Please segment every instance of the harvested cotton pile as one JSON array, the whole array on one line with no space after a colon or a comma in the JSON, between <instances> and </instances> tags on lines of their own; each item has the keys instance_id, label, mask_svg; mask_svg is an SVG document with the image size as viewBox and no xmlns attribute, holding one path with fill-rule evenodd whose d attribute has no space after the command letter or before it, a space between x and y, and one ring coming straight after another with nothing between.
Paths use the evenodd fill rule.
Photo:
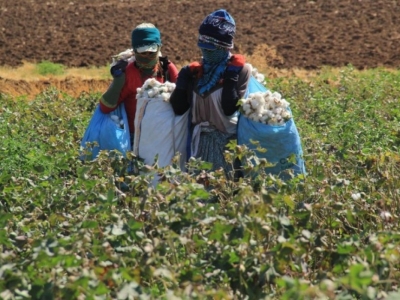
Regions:
<instances>
[{"instance_id":1,"label":"harvested cotton pile","mask_svg":"<svg viewBox=\"0 0 400 300\"><path fill-rule=\"evenodd\" d=\"M139 100L140 99L155 99L160 100L165 102L169 102L170 97L172 93L175 88L175 83L168 82L168 81L164 83L161 83L154 78L150 78L148 79L147 79L142 87L137 89L137 94L136 98Z\"/></svg>"},{"instance_id":2,"label":"harvested cotton pile","mask_svg":"<svg viewBox=\"0 0 400 300\"><path fill-rule=\"evenodd\" d=\"M241 108L241 112L248 118L253 121L258 122L265 124L272 125L284 125L288 120L292 118L292 115L289 109L289 102L282 98L281 94L277 92L266 91L264 92L260 92L250 93L246 99L241 99L240 102Z\"/></svg>"}]
</instances>

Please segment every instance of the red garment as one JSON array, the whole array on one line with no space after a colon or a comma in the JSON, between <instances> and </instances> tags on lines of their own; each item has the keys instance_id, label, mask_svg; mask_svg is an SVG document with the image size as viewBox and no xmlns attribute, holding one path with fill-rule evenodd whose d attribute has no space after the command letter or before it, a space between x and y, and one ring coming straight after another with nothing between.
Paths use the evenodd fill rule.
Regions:
<instances>
[{"instance_id":1,"label":"red garment","mask_svg":"<svg viewBox=\"0 0 400 300\"><path fill-rule=\"evenodd\" d=\"M152 76L142 77L139 70L134 62L130 62L126 68L125 73L125 83L120 94L117 105L113 108L107 107L100 101L100 108L103 113L108 113L116 109L120 103L124 103L127 115L130 131L132 135L134 132L134 122L136 111L136 107L137 99L136 101L137 88L141 88L147 79L151 78ZM169 81L175 83L177 79L178 75L178 71L176 67L173 63L168 64ZM157 76L156 80L163 83L163 78Z\"/></svg>"}]
</instances>

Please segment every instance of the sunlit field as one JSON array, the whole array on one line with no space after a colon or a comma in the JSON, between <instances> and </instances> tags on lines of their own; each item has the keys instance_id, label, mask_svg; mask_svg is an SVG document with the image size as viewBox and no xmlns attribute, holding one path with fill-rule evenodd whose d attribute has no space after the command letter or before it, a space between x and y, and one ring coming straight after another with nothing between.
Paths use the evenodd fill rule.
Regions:
<instances>
[{"instance_id":1,"label":"sunlit field","mask_svg":"<svg viewBox=\"0 0 400 300\"><path fill-rule=\"evenodd\" d=\"M225 158L232 162L239 156L248 175L236 182L226 180L222 171L210 172L208 163L190 159L188 173L182 171L174 164L165 168L144 164L130 152L127 160L117 153L103 151L95 161L83 163L78 159L80 141L98 102L101 91L72 96L51 86L33 97L1 94L0 127L0 298L5 299L373 299L400 299L398 284L400 277L400 154L400 72L380 69L359 72L350 67L333 70L326 68L312 74L300 76L293 71L285 74L261 66L260 70L266 74L268 89L281 93L291 104L291 110L302 140L307 177L295 177L285 182L264 172L265 162L256 159L257 154L242 146L231 144ZM163 181L154 189L150 183L155 173L162 175ZM131 163L135 166L134 172L126 172Z\"/></svg>"}]
</instances>

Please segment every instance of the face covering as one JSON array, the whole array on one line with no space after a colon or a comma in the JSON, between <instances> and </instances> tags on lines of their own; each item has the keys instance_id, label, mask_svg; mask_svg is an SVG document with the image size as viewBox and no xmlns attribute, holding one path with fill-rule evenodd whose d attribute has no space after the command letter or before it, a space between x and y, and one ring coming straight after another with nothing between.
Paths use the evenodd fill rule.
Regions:
<instances>
[{"instance_id":1,"label":"face covering","mask_svg":"<svg viewBox=\"0 0 400 300\"><path fill-rule=\"evenodd\" d=\"M229 50L223 49L208 50L201 48L203 56L202 63L203 61L203 76L199 79L198 85L199 93L202 94L206 93L214 87L220 79L225 70L228 60L230 54Z\"/></svg>"},{"instance_id":2,"label":"face covering","mask_svg":"<svg viewBox=\"0 0 400 300\"><path fill-rule=\"evenodd\" d=\"M141 71L146 75L150 76L156 71L156 67L158 63L159 59L159 51L149 54L148 53L144 54L139 53L135 52L135 56L136 64Z\"/></svg>"}]
</instances>

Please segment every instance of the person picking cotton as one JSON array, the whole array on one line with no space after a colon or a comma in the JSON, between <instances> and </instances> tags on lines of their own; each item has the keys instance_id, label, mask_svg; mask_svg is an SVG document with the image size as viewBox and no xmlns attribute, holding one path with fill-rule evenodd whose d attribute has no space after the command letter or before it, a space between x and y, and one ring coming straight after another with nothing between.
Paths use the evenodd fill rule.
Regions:
<instances>
[{"instance_id":1,"label":"person picking cotton","mask_svg":"<svg viewBox=\"0 0 400 300\"><path fill-rule=\"evenodd\" d=\"M135 128L134 122L136 113L137 97L137 89L142 87L147 79L153 78L159 82L163 83L167 81L176 82L178 71L175 65L165 57L161 57L161 48L162 44L160 30L150 23L142 23L135 28L131 34L131 43L134 55L134 59L126 59L128 56L122 56L120 60L112 64L111 73L113 80L107 91L102 96L100 100L100 108L103 113L108 113L116 109L122 103L124 103L128 119L129 128L132 142Z\"/></svg>"},{"instance_id":2,"label":"person picking cotton","mask_svg":"<svg viewBox=\"0 0 400 300\"><path fill-rule=\"evenodd\" d=\"M225 161L224 152L227 144L231 139L236 139L237 109L237 102L244 96L251 73L251 66L245 63L244 55L232 54L231 52L236 31L236 24L232 16L224 9L219 9L206 16L200 25L197 44L202 54L202 60L198 62L193 62L181 69L176 83L176 87L171 96L170 101L176 115L181 115L189 110L191 115L191 126L190 130L191 148L189 155L213 164L213 171L222 168L228 176L232 170L231 165Z\"/></svg>"}]
</instances>

